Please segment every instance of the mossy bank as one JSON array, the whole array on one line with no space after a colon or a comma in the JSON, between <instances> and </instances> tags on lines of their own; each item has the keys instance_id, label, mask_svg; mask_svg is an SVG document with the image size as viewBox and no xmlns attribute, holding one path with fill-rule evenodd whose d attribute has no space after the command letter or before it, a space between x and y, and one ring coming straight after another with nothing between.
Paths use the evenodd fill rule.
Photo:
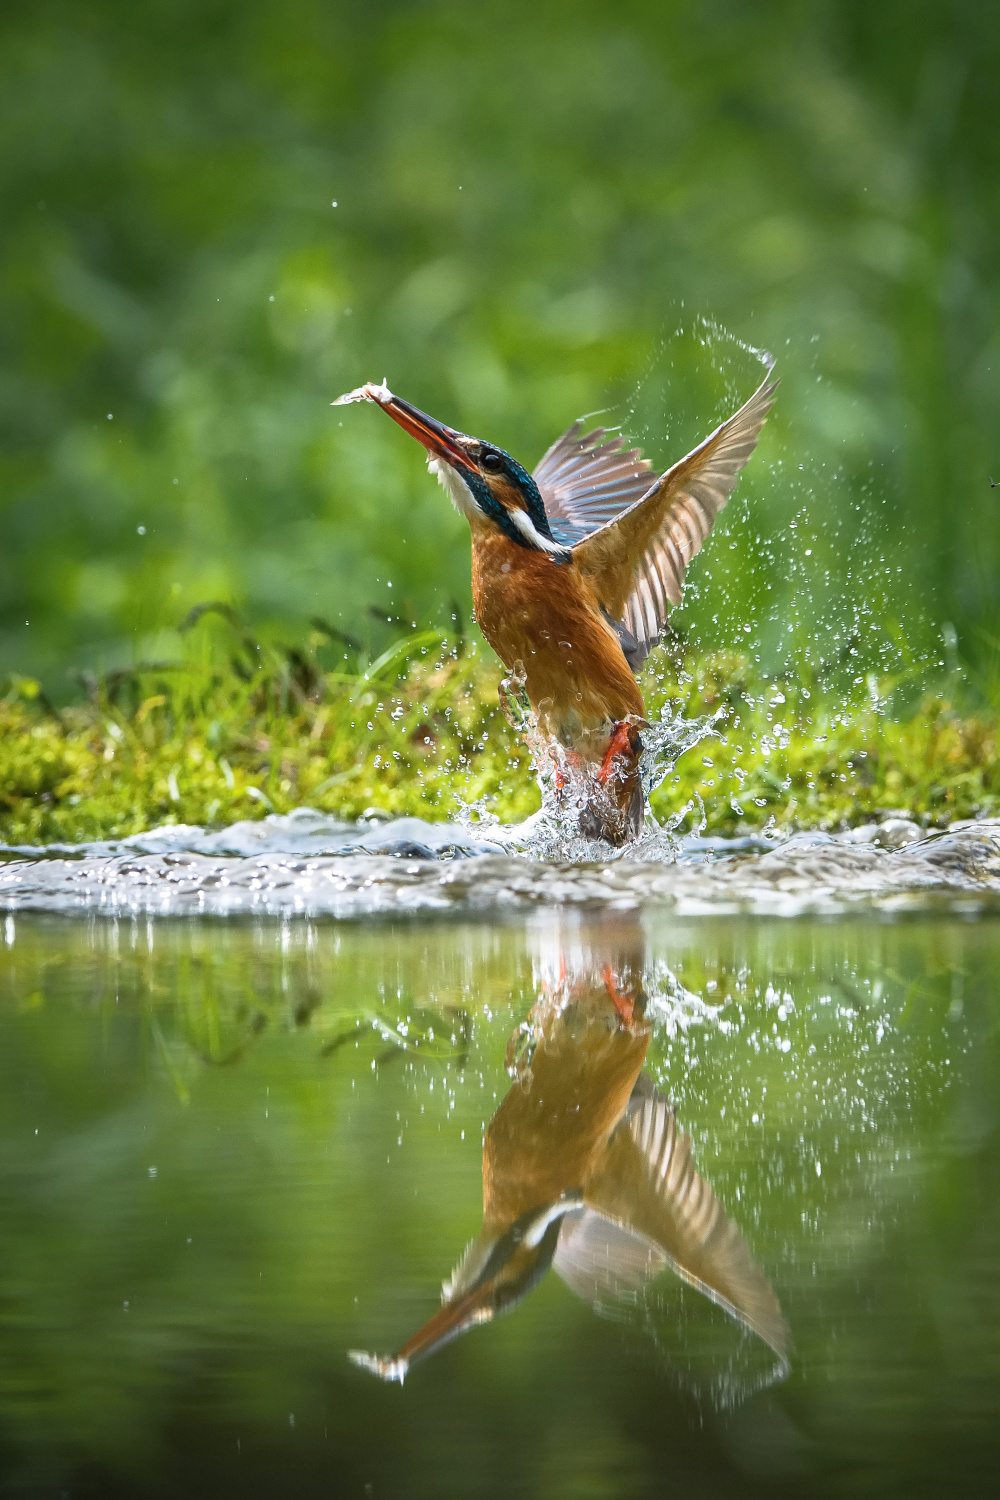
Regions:
<instances>
[{"instance_id":1,"label":"mossy bank","mask_svg":"<svg viewBox=\"0 0 1000 1500\"><path fill-rule=\"evenodd\" d=\"M89 701L57 712L32 680L12 678L0 703L0 836L8 845L120 837L170 822L215 826L307 805L351 820L372 811L437 819L454 817L462 805L482 808L506 822L522 818L538 807L538 792L526 750L498 706L499 665L483 647L413 631L368 664L340 651L338 667L323 666L316 639L301 649L264 648L244 638L226 655L194 645L185 661L115 673L89 684ZM906 711L892 708L891 684L867 679L850 698L805 677L765 681L744 657L684 654L655 652L644 685L651 714L677 700L688 716L709 716L713 727L680 759L652 800L655 814L679 827L729 835L753 828L848 827L897 810L932 825L1000 809L996 714L987 709L960 711L944 693L927 693Z\"/></svg>"}]
</instances>

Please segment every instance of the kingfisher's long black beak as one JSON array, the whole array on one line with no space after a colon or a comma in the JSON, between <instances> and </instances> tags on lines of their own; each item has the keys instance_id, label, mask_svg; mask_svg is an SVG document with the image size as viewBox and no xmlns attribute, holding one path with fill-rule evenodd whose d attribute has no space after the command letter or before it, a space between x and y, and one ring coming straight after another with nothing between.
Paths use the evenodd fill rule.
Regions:
<instances>
[{"instance_id":1,"label":"kingfisher's long black beak","mask_svg":"<svg viewBox=\"0 0 1000 1500\"><path fill-rule=\"evenodd\" d=\"M377 385L371 382L340 397L332 405L347 404L359 401L369 401L379 405L388 415L423 445L429 453L458 468L476 472L476 467L462 445L464 435L438 421L391 392L385 384Z\"/></svg>"},{"instance_id":2,"label":"kingfisher's long black beak","mask_svg":"<svg viewBox=\"0 0 1000 1500\"><path fill-rule=\"evenodd\" d=\"M493 1281L477 1287L441 1307L394 1356L376 1356L365 1351L351 1350L347 1355L353 1363L386 1381L402 1383L413 1365L429 1356L474 1326L492 1320L496 1313Z\"/></svg>"},{"instance_id":3,"label":"kingfisher's long black beak","mask_svg":"<svg viewBox=\"0 0 1000 1500\"><path fill-rule=\"evenodd\" d=\"M579 1195L567 1194L556 1203L530 1211L515 1222L492 1247L472 1284L452 1293L441 1307L394 1356L376 1356L364 1351L349 1351L350 1361L385 1380L402 1383L410 1368L472 1328L489 1321L512 1308L536 1285L552 1263L563 1217L579 1207Z\"/></svg>"}]
</instances>

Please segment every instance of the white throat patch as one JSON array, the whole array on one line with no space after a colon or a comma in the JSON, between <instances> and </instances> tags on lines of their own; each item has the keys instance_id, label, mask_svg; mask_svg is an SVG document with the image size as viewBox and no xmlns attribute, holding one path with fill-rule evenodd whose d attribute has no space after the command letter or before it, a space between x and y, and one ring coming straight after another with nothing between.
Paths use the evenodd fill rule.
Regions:
<instances>
[{"instance_id":1,"label":"white throat patch","mask_svg":"<svg viewBox=\"0 0 1000 1500\"><path fill-rule=\"evenodd\" d=\"M527 512L519 509L508 512L511 521L534 548L556 554L565 555L566 549L539 532Z\"/></svg>"},{"instance_id":2,"label":"white throat patch","mask_svg":"<svg viewBox=\"0 0 1000 1500\"><path fill-rule=\"evenodd\" d=\"M428 456L428 471L436 477L449 496L456 510L471 521L483 521L483 514L470 488L458 470L445 461ZM569 555L567 549L540 533L527 513L519 508L508 512L510 520L532 548L554 554L564 559Z\"/></svg>"},{"instance_id":3,"label":"white throat patch","mask_svg":"<svg viewBox=\"0 0 1000 1500\"><path fill-rule=\"evenodd\" d=\"M427 463L429 473L435 475L451 500L456 510L471 520L480 516L480 511L469 487L458 471L445 461L429 456Z\"/></svg>"}]
</instances>

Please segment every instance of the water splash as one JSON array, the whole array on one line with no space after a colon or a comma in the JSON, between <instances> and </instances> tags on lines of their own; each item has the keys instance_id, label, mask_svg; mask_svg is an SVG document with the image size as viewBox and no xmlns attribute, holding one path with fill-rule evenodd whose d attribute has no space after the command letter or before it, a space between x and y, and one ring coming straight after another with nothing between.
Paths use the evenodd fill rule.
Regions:
<instances>
[{"instance_id":1,"label":"water splash","mask_svg":"<svg viewBox=\"0 0 1000 1500\"><path fill-rule=\"evenodd\" d=\"M834 915L863 910L894 914L949 910L969 916L1000 912L1000 820L963 823L929 837L911 823L886 840L875 824L842 835L800 834L786 840L676 837L668 853L640 839L622 858L597 857L544 861L503 850L498 830L481 842L450 825L416 825L419 819L382 825L376 834L313 814L308 852L299 844L293 820L269 819L229 832L226 851L204 829L170 827L116 843L53 849L6 849L0 864L0 910L134 918L200 915L339 918L504 913L555 908L618 911L660 910L683 916L736 913L773 916ZM17 925L12 914L7 941L13 943ZM436 854L427 840L440 840Z\"/></svg>"},{"instance_id":2,"label":"water splash","mask_svg":"<svg viewBox=\"0 0 1000 1500\"><path fill-rule=\"evenodd\" d=\"M647 996L646 1015L670 1040L694 1026L704 1026L728 1035L732 1023L722 1017L723 1006L709 1003L699 994L687 988L675 972L662 960L658 960L650 966L646 976Z\"/></svg>"},{"instance_id":3,"label":"water splash","mask_svg":"<svg viewBox=\"0 0 1000 1500\"><path fill-rule=\"evenodd\" d=\"M621 816L614 794L614 775L602 784L594 766L542 730L525 690L525 673L518 665L501 680L499 691L501 707L512 728L523 738L534 764L542 802L541 810L519 826L503 828L481 802L464 809L459 820L468 828L489 826L491 837L513 851L543 860L590 861L628 857L670 859L675 856L675 834L693 810L692 803L674 812L665 825L658 824L649 807L649 799L685 752L707 738L716 737L720 712L687 719L678 704L666 703L655 719L638 721L642 745L639 772L646 808L646 825L640 837L620 849L583 831L591 821L613 825ZM702 805L694 828L687 831L701 834L706 823Z\"/></svg>"}]
</instances>

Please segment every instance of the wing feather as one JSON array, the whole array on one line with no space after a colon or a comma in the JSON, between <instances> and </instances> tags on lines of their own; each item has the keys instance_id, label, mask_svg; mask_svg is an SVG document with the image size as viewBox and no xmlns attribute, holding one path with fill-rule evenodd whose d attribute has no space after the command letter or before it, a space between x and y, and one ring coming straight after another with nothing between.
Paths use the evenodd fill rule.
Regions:
<instances>
[{"instance_id":1,"label":"wing feather","mask_svg":"<svg viewBox=\"0 0 1000 1500\"><path fill-rule=\"evenodd\" d=\"M693 1163L691 1137L679 1127L671 1106L655 1089L647 1096L636 1098L612 1137L602 1169L584 1186L584 1205L589 1215L598 1215L629 1235L647 1243L646 1279L667 1263L683 1279L761 1337L785 1361L791 1346L791 1334L774 1291L739 1231ZM621 1285L635 1287L642 1276L643 1257L620 1236L606 1235L601 1273L604 1290L611 1289L620 1256ZM561 1238L555 1261L556 1271L584 1296L586 1265ZM592 1273L596 1225L591 1225L588 1256ZM566 1240L570 1242L574 1226L567 1224Z\"/></svg>"},{"instance_id":2,"label":"wing feather","mask_svg":"<svg viewBox=\"0 0 1000 1500\"><path fill-rule=\"evenodd\" d=\"M777 382L769 373L745 405L627 506L573 546L574 561L595 588L601 606L613 621L622 621L636 638L641 661L650 653L666 623L669 605L679 605L687 566L700 549L755 448L762 427L773 404ZM580 509L558 513L574 523L584 513ZM573 432L572 428L546 455L543 464ZM650 574L659 586L650 588Z\"/></svg>"},{"instance_id":3,"label":"wing feather","mask_svg":"<svg viewBox=\"0 0 1000 1500\"><path fill-rule=\"evenodd\" d=\"M657 617L666 616L668 604L662 579L655 563L655 554L647 560L647 575L650 581L652 595Z\"/></svg>"},{"instance_id":4,"label":"wing feather","mask_svg":"<svg viewBox=\"0 0 1000 1500\"><path fill-rule=\"evenodd\" d=\"M550 522L555 522L556 534L585 535L610 521L644 495L649 488L653 467L638 448L627 449L622 434L607 435L607 429L598 428L580 437L583 421L577 421L550 447L537 466L533 476L541 494Z\"/></svg>"},{"instance_id":5,"label":"wing feather","mask_svg":"<svg viewBox=\"0 0 1000 1500\"><path fill-rule=\"evenodd\" d=\"M589 1209L583 1209L564 1218L553 1261L555 1271L577 1296L592 1305L622 1300L628 1293L636 1294L669 1264L666 1255L649 1240Z\"/></svg>"}]
</instances>

